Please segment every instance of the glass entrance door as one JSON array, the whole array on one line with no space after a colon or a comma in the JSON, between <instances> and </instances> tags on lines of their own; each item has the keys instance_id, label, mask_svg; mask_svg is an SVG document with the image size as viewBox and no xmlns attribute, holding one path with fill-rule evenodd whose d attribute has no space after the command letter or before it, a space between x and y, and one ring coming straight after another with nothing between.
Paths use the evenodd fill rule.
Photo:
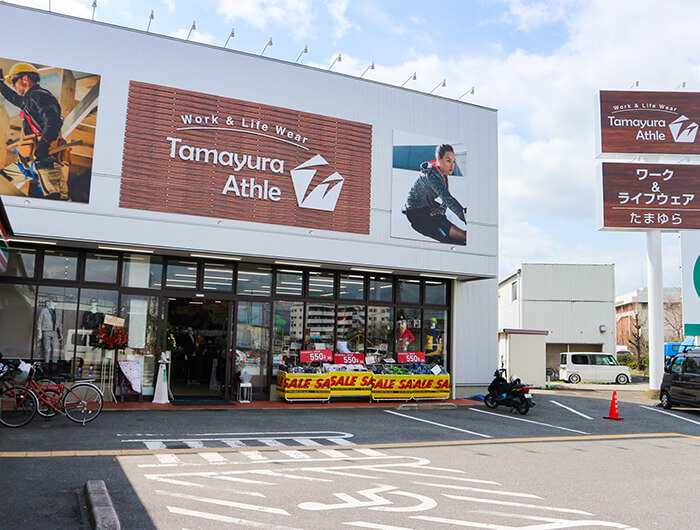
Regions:
<instances>
[{"instance_id":1,"label":"glass entrance door","mask_svg":"<svg viewBox=\"0 0 700 530\"><path fill-rule=\"evenodd\" d=\"M168 302L167 341L171 350L171 390L174 397L187 399L220 397L226 394L226 372L229 348L229 301L210 299L170 298Z\"/></svg>"},{"instance_id":2,"label":"glass entrance door","mask_svg":"<svg viewBox=\"0 0 700 530\"><path fill-rule=\"evenodd\" d=\"M270 335L271 303L265 302L239 301L237 306L236 339L236 358L234 384L236 392L239 382L250 382L254 393L260 395L267 395L269 389L268 370L270 350Z\"/></svg>"}]
</instances>

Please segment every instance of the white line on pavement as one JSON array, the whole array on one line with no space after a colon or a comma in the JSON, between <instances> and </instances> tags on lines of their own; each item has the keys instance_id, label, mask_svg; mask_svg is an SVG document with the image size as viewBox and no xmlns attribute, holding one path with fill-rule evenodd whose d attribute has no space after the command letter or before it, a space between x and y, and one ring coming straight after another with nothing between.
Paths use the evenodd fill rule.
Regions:
<instances>
[{"instance_id":1,"label":"white line on pavement","mask_svg":"<svg viewBox=\"0 0 700 530\"><path fill-rule=\"evenodd\" d=\"M474 513L484 514L501 517L509 518L522 519L550 523L555 524L540 525L524 528L532 528L552 530L575 528L573 527L596 526L616 528L630 530L639 530L626 524L584 519L580 520L562 519L521 514L511 514L500 511L480 510L475 510Z\"/></svg>"},{"instance_id":2,"label":"white line on pavement","mask_svg":"<svg viewBox=\"0 0 700 530\"><path fill-rule=\"evenodd\" d=\"M372 466L371 467L370 471L399 474L407 475L411 475L415 477L428 477L475 483L501 486L501 484L497 482L485 480L441 475L425 473L421 472L425 469L430 470L433 468L427 467L423 467L417 468L413 471L405 471L394 469L389 469L384 467ZM368 466L357 466L359 468L366 467Z\"/></svg>"},{"instance_id":3,"label":"white line on pavement","mask_svg":"<svg viewBox=\"0 0 700 530\"><path fill-rule=\"evenodd\" d=\"M245 445L241 440L235 439L221 439L220 441L230 447L244 447Z\"/></svg>"},{"instance_id":4,"label":"white line on pavement","mask_svg":"<svg viewBox=\"0 0 700 530\"><path fill-rule=\"evenodd\" d=\"M280 453L284 454L284 455L294 459L306 459L310 458L310 455L302 451L294 450L280 450Z\"/></svg>"},{"instance_id":5,"label":"white line on pavement","mask_svg":"<svg viewBox=\"0 0 700 530\"><path fill-rule=\"evenodd\" d=\"M199 456L211 464L221 464L228 463L228 460L222 455L216 452L205 452L203 453L198 453Z\"/></svg>"},{"instance_id":6,"label":"white line on pavement","mask_svg":"<svg viewBox=\"0 0 700 530\"><path fill-rule=\"evenodd\" d=\"M661 410L654 408L642 405L640 405L640 407L645 409L650 410L661 413L692 423L699 425L700 425L700 422L674 414L664 410Z\"/></svg>"},{"instance_id":7,"label":"white line on pavement","mask_svg":"<svg viewBox=\"0 0 700 530\"><path fill-rule=\"evenodd\" d=\"M457 431L466 433L485 438L492 438L491 436L467 430L455 427L426 420L413 417L396 412L387 410L385 412L398 416L413 420L415 421L422 422L441 427Z\"/></svg>"},{"instance_id":8,"label":"white line on pavement","mask_svg":"<svg viewBox=\"0 0 700 530\"><path fill-rule=\"evenodd\" d=\"M307 438L294 438L294 441L298 443L299 445L308 446L320 446L323 445L311 439Z\"/></svg>"},{"instance_id":9,"label":"white line on pavement","mask_svg":"<svg viewBox=\"0 0 700 530\"><path fill-rule=\"evenodd\" d=\"M204 443L202 441L198 440L183 440L183 442L187 447L195 449L203 448L204 447Z\"/></svg>"},{"instance_id":10,"label":"white line on pavement","mask_svg":"<svg viewBox=\"0 0 700 530\"><path fill-rule=\"evenodd\" d=\"M344 438L328 438L328 441L334 443L338 445L355 445L354 443Z\"/></svg>"},{"instance_id":11,"label":"white line on pavement","mask_svg":"<svg viewBox=\"0 0 700 530\"><path fill-rule=\"evenodd\" d=\"M181 461L178 456L174 454L154 454L158 460L160 464L169 464L173 465L177 464Z\"/></svg>"},{"instance_id":12,"label":"white line on pavement","mask_svg":"<svg viewBox=\"0 0 700 530\"><path fill-rule=\"evenodd\" d=\"M253 461L259 461L268 460L268 457L263 455L260 451L254 450L250 450L252 451L241 451L240 454L248 458Z\"/></svg>"},{"instance_id":13,"label":"white line on pavement","mask_svg":"<svg viewBox=\"0 0 700 530\"><path fill-rule=\"evenodd\" d=\"M425 482L414 481L415 484L435 487L440 488L451 489L463 491L468 491L491 494L498 495L519 497L537 499L542 499L542 497L532 494L512 492L488 489L444 484L429 483Z\"/></svg>"},{"instance_id":14,"label":"white line on pavement","mask_svg":"<svg viewBox=\"0 0 700 530\"><path fill-rule=\"evenodd\" d=\"M287 445L285 444L279 440L270 438L262 438L258 441L267 446L274 447L283 447Z\"/></svg>"},{"instance_id":15,"label":"white line on pavement","mask_svg":"<svg viewBox=\"0 0 700 530\"><path fill-rule=\"evenodd\" d=\"M166 445L162 442L158 441L157 442L149 441L145 441L143 442L148 449L152 450L156 450L167 449Z\"/></svg>"},{"instance_id":16,"label":"white line on pavement","mask_svg":"<svg viewBox=\"0 0 700 530\"><path fill-rule=\"evenodd\" d=\"M219 499L204 497L181 493L172 492L163 490L156 490L155 493L176 498L196 501L211 504L245 510L278 515L285 515L290 516L291 514L284 509L230 501Z\"/></svg>"},{"instance_id":17,"label":"white line on pavement","mask_svg":"<svg viewBox=\"0 0 700 530\"><path fill-rule=\"evenodd\" d=\"M479 498L468 497L456 495L442 494L446 497L451 499L468 501L480 503L493 504L516 507L533 508L548 511L577 514L581 515L592 516L593 514L584 511L565 508L560 508L530 504L505 501L494 500Z\"/></svg>"},{"instance_id":18,"label":"white line on pavement","mask_svg":"<svg viewBox=\"0 0 700 530\"><path fill-rule=\"evenodd\" d=\"M550 400L550 402L573 413L585 418L589 420L593 420L593 418L587 415L573 409L554 400Z\"/></svg>"},{"instance_id":19,"label":"white line on pavement","mask_svg":"<svg viewBox=\"0 0 700 530\"><path fill-rule=\"evenodd\" d=\"M377 451L373 449L365 448L355 448L354 451L363 455L373 457L382 457L386 456L384 453Z\"/></svg>"},{"instance_id":20,"label":"white line on pavement","mask_svg":"<svg viewBox=\"0 0 700 530\"><path fill-rule=\"evenodd\" d=\"M167 508L171 513L190 516L210 520L234 524L246 527L287 530L302 530L289 527L280 526L237 518L227 516L192 510L189 510L177 507L167 506Z\"/></svg>"},{"instance_id":21,"label":"white line on pavement","mask_svg":"<svg viewBox=\"0 0 700 530\"><path fill-rule=\"evenodd\" d=\"M412 530L411 528L405 527L400 527L360 521L355 521L353 522L343 522L342 524L346 525L351 526L376 530Z\"/></svg>"},{"instance_id":22,"label":"white line on pavement","mask_svg":"<svg viewBox=\"0 0 700 530\"><path fill-rule=\"evenodd\" d=\"M571 429L554 425L521 418L512 417L501 414L495 413L473 408L468 409L472 411L491 415L513 420L525 422L549 427L562 430L584 435L589 435L590 433L573 429Z\"/></svg>"},{"instance_id":23,"label":"white line on pavement","mask_svg":"<svg viewBox=\"0 0 700 530\"><path fill-rule=\"evenodd\" d=\"M514 530L514 527L505 526L486 523L452 519L428 516L411 516L412 519L417 519L434 523L438 523L442 525L446 525L448 524L456 526L461 526L491 530Z\"/></svg>"},{"instance_id":24,"label":"white line on pavement","mask_svg":"<svg viewBox=\"0 0 700 530\"><path fill-rule=\"evenodd\" d=\"M345 458L348 456L347 454L337 450L333 449L320 449L317 451L327 456L334 458Z\"/></svg>"}]
</instances>

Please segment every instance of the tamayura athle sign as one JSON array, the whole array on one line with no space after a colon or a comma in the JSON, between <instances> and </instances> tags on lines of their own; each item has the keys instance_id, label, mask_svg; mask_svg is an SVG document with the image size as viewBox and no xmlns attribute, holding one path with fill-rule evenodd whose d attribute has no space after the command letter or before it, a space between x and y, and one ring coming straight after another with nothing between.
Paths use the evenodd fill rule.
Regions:
<instances>
[{"instance_id":1,"label":"tamayura athle sign","mask_svg":"<svg viewBox=\"0 0 700 530\"><path fill-rule=\"evenodd\" d=\"M368 234L371 181L371 153L372 129L370 125L255 103L142 83L132 82L130 86L120 203L121 207Z\"/></svg>"}]
</instances>

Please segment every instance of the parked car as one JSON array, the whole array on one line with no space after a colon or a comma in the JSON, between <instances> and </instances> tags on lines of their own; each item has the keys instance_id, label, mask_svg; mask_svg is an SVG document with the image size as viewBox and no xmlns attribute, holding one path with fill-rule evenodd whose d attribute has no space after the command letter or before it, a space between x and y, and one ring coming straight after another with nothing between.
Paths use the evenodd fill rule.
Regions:
<instances>
[{"instance_id":1,"label":"parked car","mask_svg":"<svg viewBox=\"0 0 700 530\"><path fill-rule=\"evenodd\" d=\"M619 365L614 355L610 353L590 352L569 352L560 354L560 379L576 384L582 381L591 382L615 382L619 384L626 384L631 381L631 375L628 366Z\"/></svg>"},{"instance_id":2,"label":"parked car","mask_svg":"<svg viewBox=\"0 0 700 530\"><path fill-rule=\"evenodd\" d=\"M665 367L660 392L660 400L663 408L669 409L678 404L700 407L700 349L694 349L683 353L678 353L670 364Z\"/></svg>"}]
</instances>

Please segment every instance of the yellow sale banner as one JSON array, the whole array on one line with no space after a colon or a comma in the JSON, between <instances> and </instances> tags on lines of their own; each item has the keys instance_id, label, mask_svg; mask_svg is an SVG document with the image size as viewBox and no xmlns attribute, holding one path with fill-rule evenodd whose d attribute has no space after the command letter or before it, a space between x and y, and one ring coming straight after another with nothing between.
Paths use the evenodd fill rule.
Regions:
<instances>
[{"instance_id":1,"label":"yellow sale banner","mask_svg":"<svg viewBox=\"0 0 700 530\"><path fill-rule=\"evenodd\" d=\"M412 375L374 374L372 381L372 388L371 395L372 399L400 399L407 400L412 397L412 385L413 377Z\"/></svg>"},{"instance_id":2,"label":"yellow sale banner","mask_svg":"<svg viewBox=\"0 0 700 530\"><path fill-rule=\"evenodd\" d=\"M277 378L277 391L278 395L286 400L326 400L330 398L330 374L291 374L284 372L279 372Z\"/></svg>"},{"instance_id":3,"label":"yellow sale banner","mask_svg":"<svg viewBox=\"0 0 700 530\"><path fill-rule=\"evenodd\" d=\"M414 375L412 383L413 395L413 399L440 398L449 398L450 394L450 375Z\"/></svg>"},{"instance_id":4,"label":"yellow sale banner","mask_svg":"<svg viewBox=\"0 0 700 530\"><path fill-rule=\"evenodd\" d=\"M361 372L330 372L330 390L332 396L370 396L372 389L373 374L368 371Z\"/></svg>"}]
</instances>

